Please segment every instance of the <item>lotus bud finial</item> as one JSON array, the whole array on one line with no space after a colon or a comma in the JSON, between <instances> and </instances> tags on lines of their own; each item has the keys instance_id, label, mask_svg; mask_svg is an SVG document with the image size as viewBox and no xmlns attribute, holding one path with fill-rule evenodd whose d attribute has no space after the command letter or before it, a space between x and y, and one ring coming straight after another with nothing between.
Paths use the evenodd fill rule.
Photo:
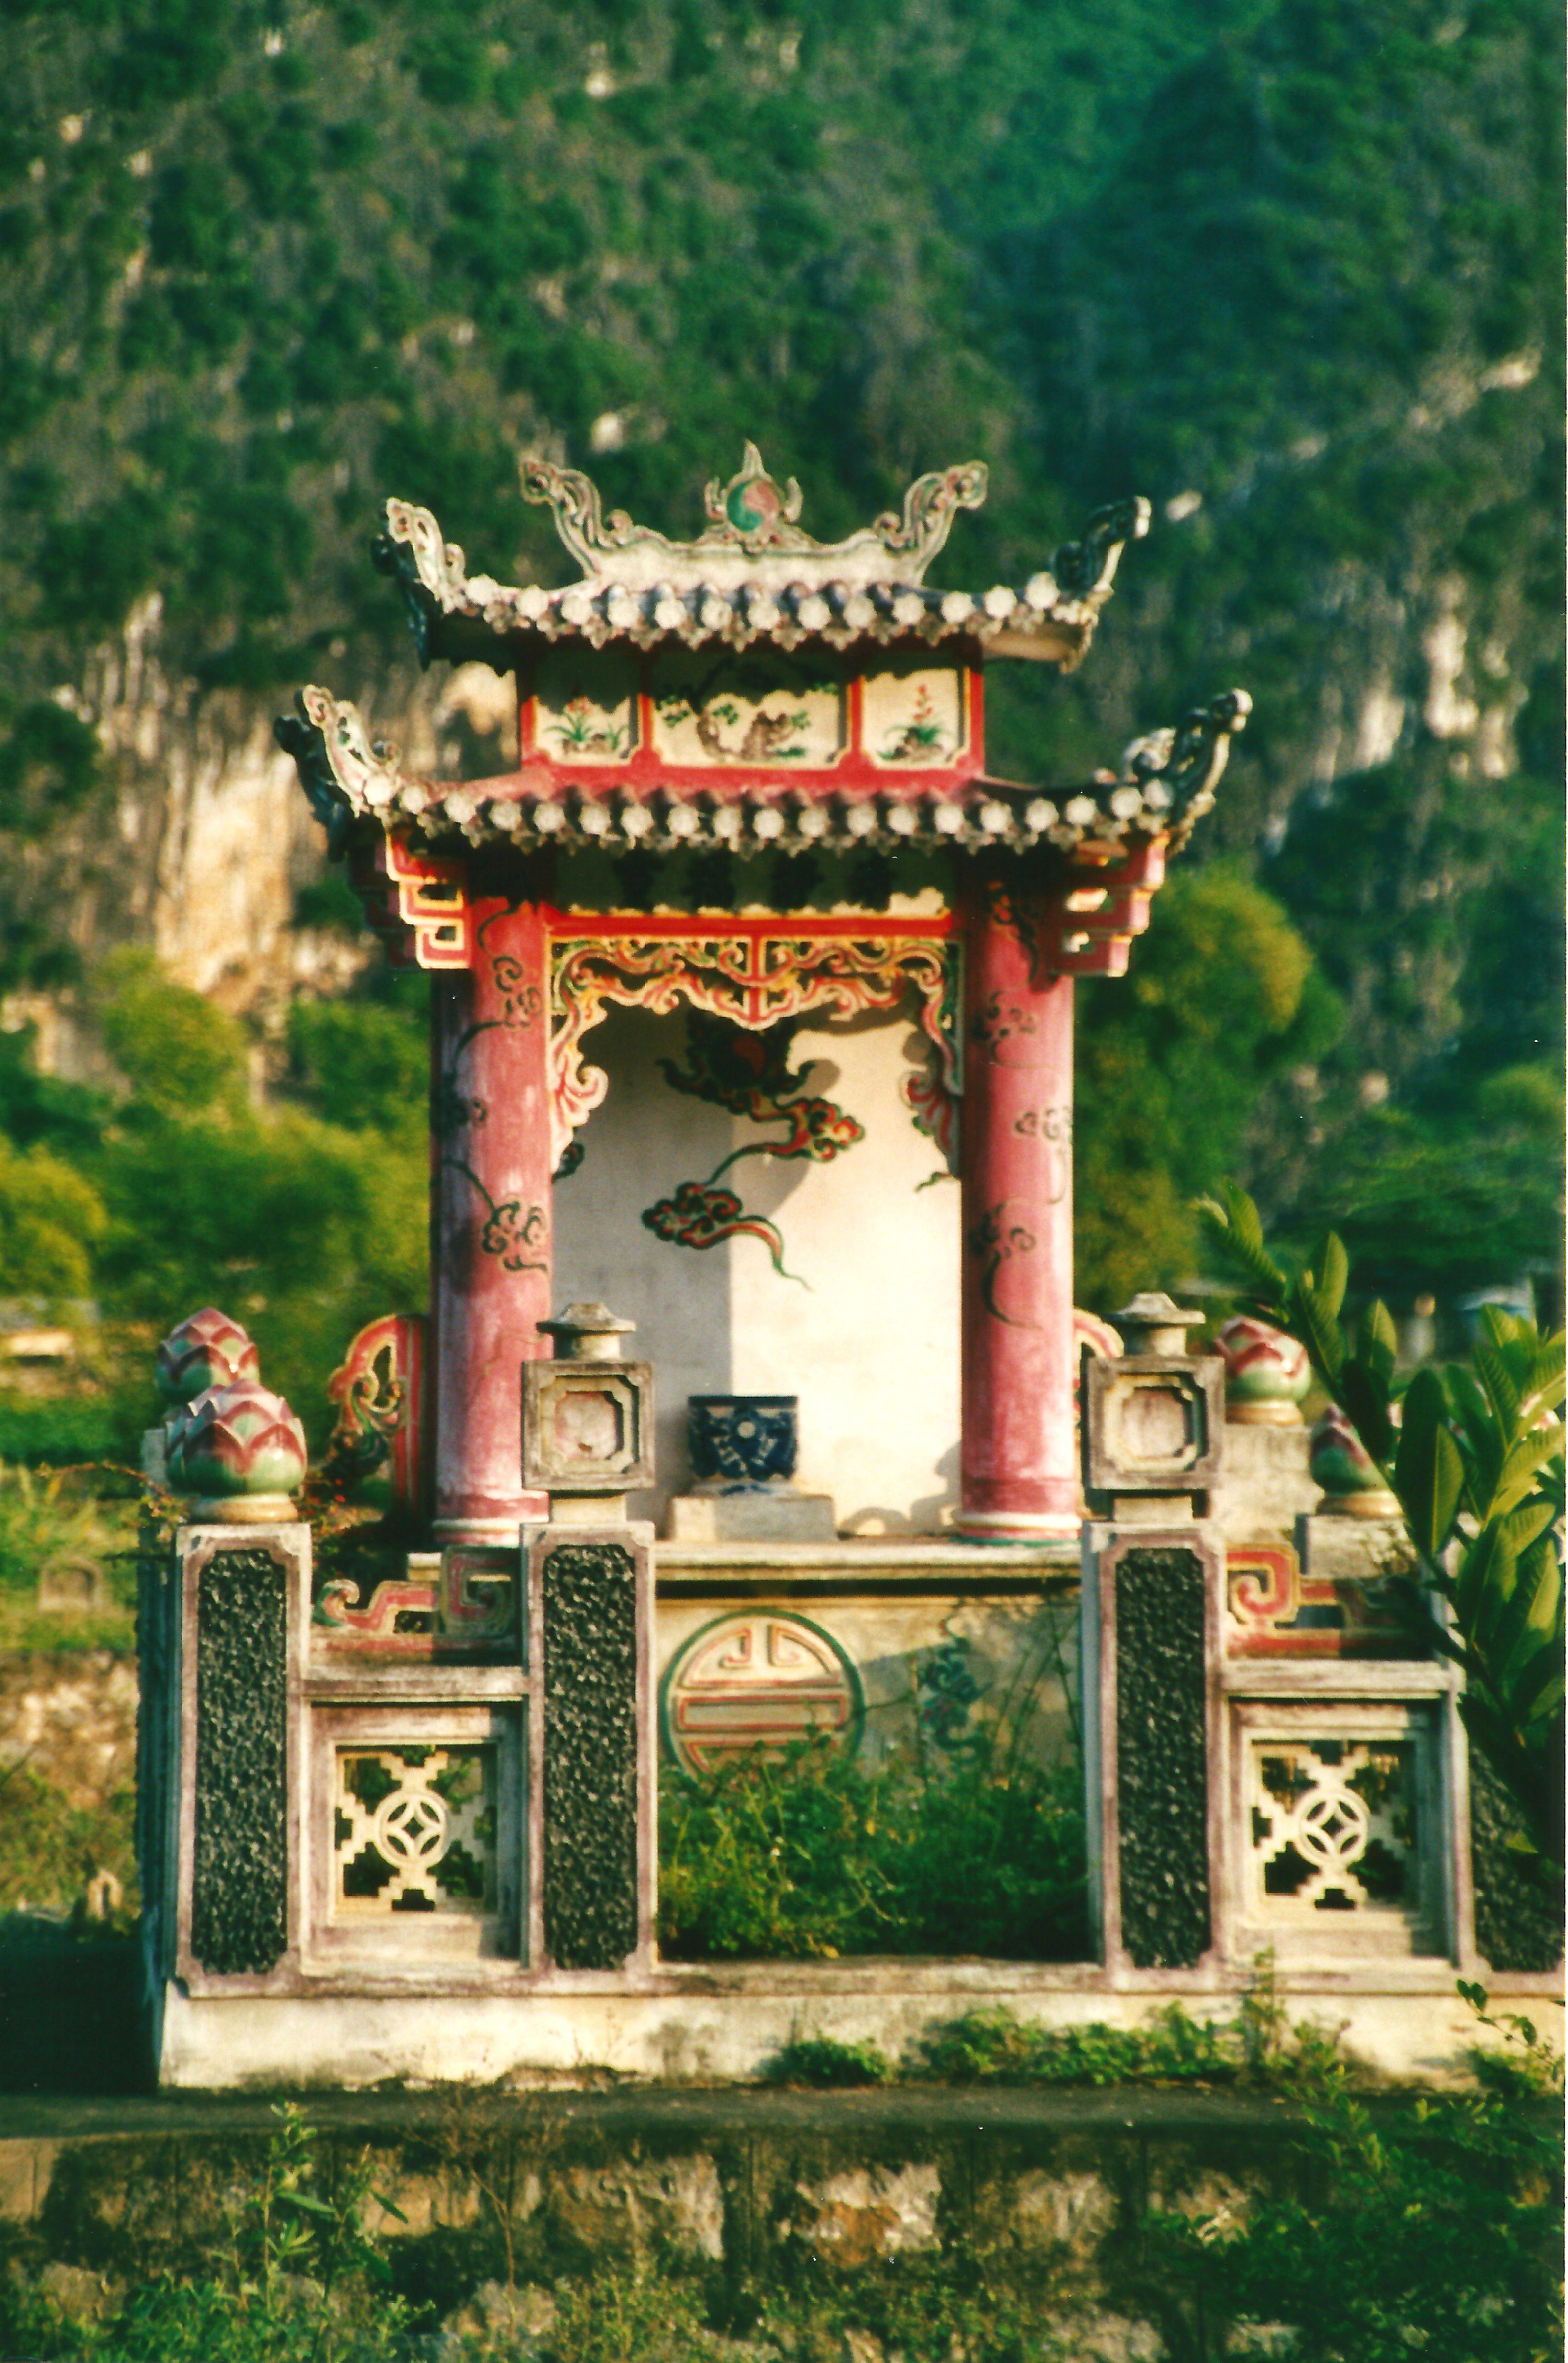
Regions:
<instances>
[{"instance_id":1,"label":"lotus bud finial","mask_svg":"<svg viewBox=\"0 0 1568 2363\"><path fill-rule=\"evenodd\" d=\"M1330 1405L1315 1426L1310 1437L1310 1474L1324 1492L1319 1513L1371 1518L1398 1517L1401 1505L1387 1489L1353 1424L1338 1405Z\"/></svg>"},{"instance_id":2,"label":"lotus bud finial","mask_svg":"<svg viewBox=\"0 0 1568 2363\"><path fill-rule=\"evenodd\" d=\"M154 1376L161 1394L172 1404L186 1404L208 1391L241 1381L260 1381L258 1351L244 1328L216 1308L208 1306L183 1319L157 1347Z\"/></svg>"},{"instance_id":3,"label":"lotus bud finial","mask_svg":"<svg viewBox=\"0 0 1568 2363\"><path fill-rule=\"evenodd\" d=\"M169 1424L169 1472L181 1492L220 1500L251 1496L288 1497L302 1484L307 1467L307 1449L303 1427L284 1399L248 1380L210 1389L176 1413Z\"/></svg>"},{"instance_id":4,"label":"lotus bud finial","mask_svg":"<svg viewBox=\"0 0 1568 2363\"><path fill-rule=\"evenodd\" d=\"M1242 1315L1226 1322L1217 1333L1216 1345L1224 1362L1227 1419L1236 1424L1296 1426L1301 1422L1300 1403L1310 1389L1311 1372L1307 1350L1297 1340L1254 1316Z\"/></svg>"}]
</instances>

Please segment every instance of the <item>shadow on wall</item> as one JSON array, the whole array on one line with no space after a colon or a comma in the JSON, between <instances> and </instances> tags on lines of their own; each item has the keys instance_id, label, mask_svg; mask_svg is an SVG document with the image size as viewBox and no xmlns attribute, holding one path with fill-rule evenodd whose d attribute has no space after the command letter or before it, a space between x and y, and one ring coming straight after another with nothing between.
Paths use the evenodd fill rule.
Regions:
<instances>
[{"instance_id":1,"label":"shadow on wall","mask_svg":"<svg viewBox=\"0 0 1568 2363\"><path fill-rule=\"evenodd\" d=\"M585 1054L609 1076L608 1096L580 1134L584 1162L560 1188L556 1210L557 1298L598 1297L639 1326L631 1349L656 1368L658 1489L634 1502L635 1514L662 1518L670 1494L688 1487L685 1401L694 1393L786 1393L800 1397L801 1489L833 1495L841 1526L861 1534L936 1532L955 1492L959 1396L958 1192L926 1187L941 1162L932 1142L916 1130L901 1093L913 1037L906 1015L800 1027L786 1061L811 1099L832 1102L833 1153L783 1159L756 1153L761 1144L787 1138L791 1121L737 1115L688 1086L703 1071L702 1046L685 1015L615 1010L587 1038Z\"/></svg>"},{"instance_id":2,"label":"shadow on wall","mask_svg":"<svg viewBox=\"0 0 1568 2363\"><path fill-rule=\"evenodd\" d=\"M900 1507L875 1503L846 1513L840 1510L839 1522L841 1534L865 1538L908 1534L934 1534L943 1530L957 1502L960 1476L961 1449L955 1441L935 1463L935 1473L942 1481L939 1490Z\"/></svg>"}]
</instances>

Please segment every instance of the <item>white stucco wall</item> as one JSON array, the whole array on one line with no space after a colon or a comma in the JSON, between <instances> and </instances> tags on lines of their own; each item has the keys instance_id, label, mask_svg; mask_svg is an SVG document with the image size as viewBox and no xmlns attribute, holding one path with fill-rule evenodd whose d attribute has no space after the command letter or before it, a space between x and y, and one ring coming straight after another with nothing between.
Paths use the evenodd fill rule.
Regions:
<instances>
[{"instance_id":1,"label":"white stucco wall","mask_svg":"<svg viewBox=\"0 0 1568 2363\"><path fill-rule=\"evenodd\" d=\"M916 1130L898 1087L920 1050L912 1023L895 1017L801 1028L790 1063L865 1127L865 1137L827 1165L749 1156L724 1177L748 1209L766 1215L783 1233L787 1279L775 1272L765 1243L745 1236L700 1250L659 1240L641 1222L641 1212L685 1181L706 1181L732 1148L781 1134L671 1089L657 1068L661 1056L684 1062L685 1018L615 1010L584 1041L585 1057L610 1076L609 1094L581 1134L585 1161L556 1192L556 1300L597 1296L639 1325L628 1350L653 1361L658 1392L659 1490L638 1512L662 1517L669 1494L686 1487L685 1401L692 1392L795 1393L800 1399L802 1487L833 1495L840 1531L936 1532L956 1494L959 1422L959 1190L943 1171L935 1144Z\"/></svg>"}]
</instances>

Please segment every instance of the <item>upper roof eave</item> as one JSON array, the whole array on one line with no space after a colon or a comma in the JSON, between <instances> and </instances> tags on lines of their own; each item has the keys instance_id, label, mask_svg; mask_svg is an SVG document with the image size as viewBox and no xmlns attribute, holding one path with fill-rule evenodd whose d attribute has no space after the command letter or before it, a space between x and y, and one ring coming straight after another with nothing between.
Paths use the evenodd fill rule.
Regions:
<instances>
[{"instance_id":1,"label":"upper roof eave","mask_svg":"<svg viewBox=\"0 0 1568 2363\"><path fill-rule=\"evenodd\" d=\"M927 588L915 569L894 572L886 547L868 554L865 535L828 549L746 550L727 544L675 546L644 534L638 542L639 565L610 564L605 550L586 549L605 563L579 582L558 588L506 585L487 575L469 576L462 546L446 542L431 511L389 499L386 531L376 545L376 561L401 583L422 658L477 655L502 661L489 640L580 641L596 649L616 640L644 649L660 643L797 646L809 640L839 650L898 643L973 645L983 653L1051 662L1069 671L1082 660L1111 588L1122 548L1148 529L1149 503L1131 499L1095 512L1080 539L1062 546L1020 590L999 584L979 594Z\"/></svg>"}]
</instances>

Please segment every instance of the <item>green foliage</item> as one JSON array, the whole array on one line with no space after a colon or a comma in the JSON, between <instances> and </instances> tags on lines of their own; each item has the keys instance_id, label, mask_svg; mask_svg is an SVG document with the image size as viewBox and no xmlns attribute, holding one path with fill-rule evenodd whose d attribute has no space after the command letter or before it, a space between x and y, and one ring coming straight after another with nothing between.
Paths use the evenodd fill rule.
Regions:
<instances>
[{"instance_id":1,"label":"green foliage","mask_svg":"<svg viewBox=\"0 0 1568 2363\"><path fill-rule=\"evenodd\" d=\"M39 1141L70 1157L95 1145L107 1118L108 1104L105 1095L38 1071L35 1062L35 1029L29 1026L10 1033L0 1033L0 1130L14 1147L25 1148Z\"/></svg>"},{"instance_id":2,"label":"green foliage","mask_svg":"<svg viewBox=\"0 0 1568 2363\"><path fill-rule=\"evenodd\" d=\"M1282 845L1262 865L1262 882L1286 904L1349 1011L1353 1072L1374 1068L1399 1083L1429 1084L1447 1097L1473 1083L1476 1074L1535 1047L1546 1054L1562 1034L1561 950L1552 919L1553 872L1561 870L1561 823L1556 789L1526 777L1482 801L1472 780L1457 776L1441 749L1429 746L1343 781L1333 794L1296 808ZM1467 1037L1506 993L1509 1026L1479 1046ZM1522 930L1535 936L1538 956L1518 971L1517 950Z\"/></svg>"},{"instance_id":3,"label":"green foliage","mask_svg":"<svg viewBox=\"0 0 1568 2363\"><path fill-rule=\"evenodd\" d=\"M147 1405L139 1390L110 1392L39 1394L0 1390L0 1464L8 1461L30 1467L106 1462L135 1465L141 1432L148 1424Z\"/></svg>"},{"instance_id":4,"label":"green foliage","mask_svg":"<svg viewBox=\"0 0 1568 2363\"><path fill-rule=\"evenodd\" d=\"M927 2040L923 2047L928 2072L947 2081L1106 2085L1133 2080L1232 2080L1244 2064L1231 2029L1192 2020L1179 2003L1173 2003L1146 2026L1125 2031L1099 2022L1060 2029L1026 2025L1004 2008L970 2013Z\"/></svg>"},{"instance_id":5,"label":"green foliage","mask_svg":"<svg viewBox=\"0 0 1568 2363\"><path fill-rule=\"evenodd\" d=\"M62 1915L80 1901L88 1880L106 1869L120 1881L128 1914L135 1916L137 1880L134 1837L134 1793L129 1790L117 1791L103 1806L74 1804L62 1789L38 1775L24 1758L0 1770L0 1915L25 1911Z\"/></svg>"},{"instance_id":6,"label":"green foliage","mask_svg":"<svg viewBox=\"0 0 1568 2363\"><path fill-rule=\"evenodd\" d=\"M176 1120L215 1110L235 1112L243 1103L246 1082L245 1041L239 1026L203 995L169 979L150 952L126 949L110 956L99 982L99 1026L106 1049L132 1088L142 1111L155 1118Z\"/></svg>"},{"instance_id":7,"label":"green foliage","mask_svg":"<svg viewBox=\"0 0 1568 2363\"><path fill-rule=\"evenodd\" d=\"M1284 847L1262 866L1263 881L1285 901L1349 1010L1343 1041L1273 1119L1253 1165L1277 1226L1301 1238L1326 1219L1342 1235L1365 1281L1406 1303L1423 1292L1445 1296L1560 1268L1562 1011L1561 883L1563 867L1559 749L1537 745L1527 731L1522 752L1540 764L1484 802L1439 747L1415 750L1294 812ZM1387 1106L1362 1106L1362 1085L1391 1093Z\"/></svg>"},{"instance_id":8,"label":"green foliage","mask_svg":"<svg viewBox=\"0 0 1568 2363\"><path fill-rule=\"evenodd\" d=\"M104 1560L127 1540L120 1523L75 1481L75 1472L61 1469L49 1473L0 1463L0 1589L32 1589L41 1568L51 1560Z\"/></svg>"},{"instance_id":9,"label":"green foliage","mask_svg":"<svg viewBox=\"0 0 1568 2363\"><path fill-rule=\"evenodd\" d=\"M1561 2111L1521 2104L1517 2087L1562 2086L1531 2027L1510 2029L1524 2060L1511 2092L1496 2071L1479 2091L1426 2099L1394 2115L1355 2097L1343 2061L1320 2057L1307 2071L1305 2128L1291 2137L1302 2168L1299 2195L1254 2194L1195 2222L1170 2211L1145 2219L1148 2263L1175 2276L1216 2324L1289 2322L1298 2332L1291 2351L1308 2363L1404 2363L1413 2352L1441 2363L1537 2363L1562 2344Z\"/></svg>"},{"instance_id":10,"label":"green foliage","mask_svg":"<svg viewBox=\"0 0 1568 2363\"><path fill-rule=\"evenodd\" d=\"M299 1089L309 1103L351 1131L373 1130L395 1136L417 1128L428 1086L429 1057L427 1028L397 1008L364 1001L295 1002L289 1014L288 1040Z\"/></svg>"},{"instance_id":11,"label":"green foliage","mask_svg":"<svg viewBox=\"0 0 1568 2363\"><path fill-rule=\"evenodd\" d=\"M698 2291L667 2273L610 2269L563 2292L557 2332L552 2335L551 2346L562 2363L723 2363L733 2349L707 2326Z\"/></svg>"},{"instance_id":12,"label":"green foliage","mask_svg":"<svg viewBox=\"0 0 1568 2363\"><path fill-rule=\"evenodd\" d=\"M367 2201L397 2216L401 2212L373 2188L373 2171L367 2154L335 2176L317 2152L318 2135L295 2103L273 2107L277 2124L261 2176L232 2190L225 2205L227 2238L209 2279L195 2281L158 2271L139 2281L117 2310L100 2318L69 2316L44 2292L13 2278L0 2302L0 2334L37 2355L104 2363L206 2363L220 2354L227 2363L404 2363L408 2355L407 2306L390 2292L385 2249L362 2228Z\"/></svg>"},{"instance_id":13,"label":"green foliage","mask_svg":"<svg viewBox=\"0 0 1568 2363\"><path fill-rule=\"evenodd\" d=\"M0 1650L85 1652L104 1648L126 1650L133 1647L135 1591L133 1562L138 1509L129 1475L81 1468L31 1469L0 1461ZM101 1604L93 1608L41 1609L37 1605L39 1578L47 1570L94 1569L102 1579ZM36 1901L51 1901L36 1884L29 1891ZM5 1432L5 1413L0 1408L0 1435Z\"/></svg>"},{"instance_id":14,"label":"green foliage","mask_svg":"<svg viewBox=\"0 0 1568 2363\"><path fill-rule=\"evenodd\" d=\"M828 2037L797 2038L784 2045L766 2070L769 2080L783 2084L796 2084L821 2090L879 2085L892 2081L896 2072L893 2064L875 2044L869 2042L850 2043Z\"/></svg>"},{"instance_id":15,"label":"green foliage","mask_svg":"<svg viewBox=\"0 0 1568 2363\"><path fill-rule=\"evenodd\" d=\"M1478 2024L1503 2036L1502 2045L1476 2044L1470 2051L1471 2065L1484 2088L1507 2100L1548 2099L1563 2094L1565 2059L1538 2030L1532 2020L1519 2014L1506 2013L1500 2019L1488 2014L1486 1990L1475 1982L1460 1980L1457 1990L1474 2013Z\"/></svg>"},{"instance_id":16,"label":"green foliage","mask_svg":"<svg viewBox=\"0 0 1568 2363\"><path fill-rule=\"evenodd\" d=\"M426 1295L427 1221L426 1033L423 1009L398 997L296 1006L289 1027L298 1104L261 1111L249 1104L249 1037L238 1022L164 974L148 954L127 950L112 957L97 979L94 1007L104 1043L130 1088L119 1101L35 1075L23 1049L0 1036L0 1296L40 1304L95 1296L108 1317L154 1337L205 1303L231 1311L256 1337L269 1384L290 1397L319 1450L330 1418L324 1385L356 1329L383 1314L418 1307ZM116 1392L22 1407L0 1401L0 1449L23 1459L127 1458L155 1408L148 1387L138 1403Z\"/></svg>"},{"instance_id":17,"label":"green foliage","mask_svg":"<svg viewBox=\"0 0 1568 2363\"><path fill-rule=\"evenodd\" d=\"M47 699L28 702L16 714L0 743L0 831L14 831L25 837L39 836L83 804L96 786L100 771L98 741L89 726L62 705Z\"/></svg>"},{"instance_id":18,"label":"green foliage","mask_svg":"<svg viewBox=\"0 0 1568 2363\"><path fill-rule=\"evenodd\" d=\"M425 1295L427 1159L422 1137L395 1142L345 1130L295 1109L267 1116L206 1115L179 1123L150 1120L107 1147L100 1169L112 1226L99 1262L104 1289L118 1310L160 1330L205 1303L217 1303L244 1323L257 1342L267 1383L290 1397L319 1450L328 1416L324 1384L355 1330L380 1314L417 1308Z\"/></svg>"},{"instance_id":19,"label":"green foliage","mask_svg":"<svg viewBox=\"0 0 1568 2363\"><path fill-rule=\"evenodd\" d=\"M1349 1271L1344 1248L1332 1233L1323 1247L1320 1273L1287 1270L1267 1251L1256 1206L1229 1183L1200 1207L1208 1238L1245 1285L1255 1309L1304 1342L1320 1381L1347 1413L1402 1508L1425 1582L1450 1604L1451 1624L1431 1620L1431 1643L1463 1666L1467 1685L1460 1705L1468 1731L1514 1794L1534 1846L1560 1867L1563 1860L1564 1616L1562 1555L1564 1341L1562 1334L1543 1340L1531 1322L1484 1306L1472 1366L1418 1371L1406 1389L1396 1372L1394 1327L1381 1302L1367 1308L1352 1343L1338 1321Z\"/></svg>"},{"instance_id":20,"label":"green foliage","mask_svg":"<svg viewBox=\"0 0 1568 2363\"><path fill-rule=\"evenodd\" d=\"M107 1215L99 1193L72 1166L40 1143L17 1150L0 1134L0 1296L45 1311L65 1300L84 1298L91 1292L95 1248L106 1234Z\"/></svg>"},{"instance_id":21,"label":"green foliage","mask_svg":"<svg viewBox=\"0 0 1568 2363\"><path fill-rule=\"evenodd\" d=\"M806 487L812 528L830 537L885 505L916 470L972 452L993 468L993 505L957 527L954 580L1020 582L1107 494L1146 489L1157 516L1082 675L998 664L988 675L989 761L1003 775L1071 782L1224 681L1245 680L1257 711L1195 849L1253 866L1319 964L1281 1021L1295 952L1238 903L1203 915L1167 888L1127 982L1084 992L1079 1250L1084 1296L1108 1303L1191 1260L1188 1195L1239 1170L1296 1228L1338 1170L1355 1183L1331 1217L1388 1286L1469 1285L1555 1256L1532 1126L1518 1107L1457 1164L1451 1111L1521 1053L1551 1063L1559 1039L1559 444L1558 20L1540 0L1496 0L1467 16L1345 0L1104 0L1090 39L1067 0L923 0L918 9L604 0L585 18L564 0L357 1L279 17L282 49L258 60L256 19L238 5L22 6L0 9L0 479L8 529L0 567L0 819L29 858L0 868L0 977L53 990L71 982L83 909L123 909L118 833L53 828L138 768L53 693L108 678L89 652L156 591L165 675L256 699L301 678L374 679L404 639L395 603L359 557L388 491L426 503L485 570L560 574L549 522L518 497L516 450L540 447L595 470L610 505L687 530L707 478L748 431ZM1457 582L1468 694L1518 737L1524 773L1507 781L1419 721L1419 638ZM1404 742L1389 761L1320 788L1374 710L1405 700ZM1395 1118L1362 1124L1354 1086L1367 1066L1390 1079ZM619 449L593 449L606 413L622 422ZM1328 982L1351 1017L1337 1052ZM1202 969L1204 925L1225 956Z\"/></svg>"},{"instance_id":22,"label":"green foliage","mask_svg":"<svg viewBox=\"0 0 1568 2363\"><path fill-rule=\"evenodd\" d=\"M1562 1208L1561 1180L1562 1092L1550 1070L1517 1066L1485 1078L1468 1107L1451 1107L1439 1115L1387 1109L1373 1111L1349 1126L1315 1196L1320 1218L1333 1222L1362 1273L1408 1299L1424 1291L1440 1291L1450 1297L1530 1272L1551 1273L1560 1253Z\"/></svg>"},{"instance_id":23,"label":"green foliage","mask_svg":"<svg viewBox=\"0 0 1568 2363\"><path fill-rule=\"evenodd\" d=\"M920 2072L954 2083L987 2082L1108 2085L1122 2082L1262 2083L1288 2089L1336 2054L1337 2038L1305 2022L1291 2030L1278 1993L1272 1955L1264 1954L1254 1963L1254 1977L1233 2019L1195 2021L1179 2002L1168 2004L1134 2028L1115 2027L1101 2022L1062 2027L1026 2024L1003 2006L971 2012L922 2041Z\"/></svg>"},{"instance_id":24,"label":"green foliage","mask_svg":"<svg viewBox=\"0 0 1568 2363\"><path fill-rule=\"evenodd\" d=\"M1129 976L1086 989L1078 1027L1075 1143L1075 1286L1080 1302L1109 1307L1143 1286L1173 1282L1191 1267L1196 1242L1189 1200L1235 1163L1262 1100L1287 1068L1322 1053L1340 1030L1339 1005L1314 969L1311 954L1281 904L1227 865L1178 873L1162 892L1154 927L1137 946Z\"/></svg>"},{"instance_id":25,"label":"green foliage","mask_svg":"<svg viewBox=\"0 0 1568 2363\"><path fill-rule=\"evenodd\" d=\"M779 1757L744 1756L700 1778L666 1773L661 1787L660 1944L672 1958L834 1958L850 1954L929 1954L1032 1959L1083 1958L1086 1949L1081 1777L1073 1765L1047 1769L984 1738L955 1764L939 1769L898 1763L873 1776L825 1746L800 1742Z\"/></svg>"}]
</instances>

